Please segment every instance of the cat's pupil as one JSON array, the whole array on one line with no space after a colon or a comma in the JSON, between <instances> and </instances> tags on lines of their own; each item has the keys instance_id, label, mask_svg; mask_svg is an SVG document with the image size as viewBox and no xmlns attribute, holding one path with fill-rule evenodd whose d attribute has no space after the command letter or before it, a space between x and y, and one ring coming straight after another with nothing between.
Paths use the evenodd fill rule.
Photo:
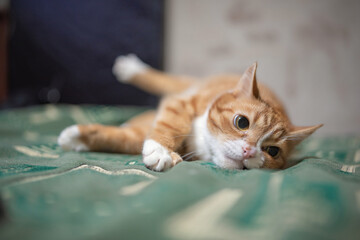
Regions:
<instances>
[{"instance_id":1,"label":"cat's pupil","mask_svg":"<svg viewBox=\"0 0 360 240\"><path fill-rule=\"evenodd\" d=\"M234 125L238 128L243 130L248 128L250 123L249 122L249 121L245 116L237 115L234 120Z\"/></svg>"},{"instance_id":2,"label":"cat's pupil","mask_svg":"<svg viewBox=\"0 0 360 240\"><path fill-rule=\"evenodd\" d=\"M269 146L271 147L267 147L266 150L268 154L272 157L273 157L277 156L279 152L279 148L274 146Z\"/></svg>"}]
</instances>

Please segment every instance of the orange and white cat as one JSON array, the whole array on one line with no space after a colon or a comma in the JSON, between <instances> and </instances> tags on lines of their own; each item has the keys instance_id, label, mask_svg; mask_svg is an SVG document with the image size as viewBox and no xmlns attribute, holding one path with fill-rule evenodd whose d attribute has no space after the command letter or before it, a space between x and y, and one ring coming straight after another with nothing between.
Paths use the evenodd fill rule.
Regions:
<instances>
[{"instance_id":1,"label":"orange and white cat","mask_svg":"<svg viewBox=\"0 0 360 240\"><path fill-rule=\"evenodd\" d=\"M148 111L136 117L119 127L94 124L90 125L73 125L63 130L58 139L59 144L64 150L114 152L132 154L142 154L145 165L149 168L156 171L164 171L184 160L197 159L212 161L221 168L240 169L264 168L279 169L284 167L293 148L322 125L306 127L297 127L292 125L282 105L275 95L266 87L256 81L256 63L249 67L242 76L234 75L226 75L213 77L204 81L183 77L171 76L153 69L133 55L117 57L112 71L120 82L132 84L148 92L163 96L161 103L157 111Z\"/></svg>"}]
</instances>

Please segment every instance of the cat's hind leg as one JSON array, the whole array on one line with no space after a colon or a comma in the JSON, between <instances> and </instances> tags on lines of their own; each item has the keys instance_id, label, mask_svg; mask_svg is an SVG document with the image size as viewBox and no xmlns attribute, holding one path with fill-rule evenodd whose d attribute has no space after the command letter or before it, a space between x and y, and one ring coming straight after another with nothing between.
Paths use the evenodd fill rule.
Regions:
<instances>
[{"instance_id":1,"label":"cat's hind leg","mask_svg":"<svg viewBox=\"0 0 360 240\"><path fill-rule=\"evenodd\" d=\"M152 68L148 65L142 62L137 56L133 54L128 54L130 55L120 56L116 59L112 70L114 74L119 81L123 83L131 84L143 90L156 95L166 95L181 92L193 85L196 80L188 77L170 75Z\"/></svg>"},{"instance_id":2,"label":"cat's hind leg","mask_svg":"<svg viewBox=\"0 0 360 240\"><path fill-rule=\"evenodd\" d=\"M74 125L67 128L62 131L58 139L58 143L64 150L85 151L110 152L133 154L141 154L143 143L150 129L155 116L155 111L148 111L136 117L119 127L113 126L106 126L98 124L82 125Z\"/></svg>"}]
</instances>

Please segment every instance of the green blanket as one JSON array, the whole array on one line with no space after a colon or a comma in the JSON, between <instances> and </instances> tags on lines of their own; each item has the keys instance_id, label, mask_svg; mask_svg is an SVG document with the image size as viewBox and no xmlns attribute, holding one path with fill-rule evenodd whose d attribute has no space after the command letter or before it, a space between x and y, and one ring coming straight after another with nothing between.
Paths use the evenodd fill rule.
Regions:
<instances>
[{"instance_id":1,"label":"green blanket","mask_svg":"<svg viewBox=\"0 0 360 240\"><path fill-rule=\"evenodd\" d=\"M145 108L90 106L48 105L0 112L0 239L268 239L360 239L360 137L311 138L301 145L293 160L305 159L298 164L282 171L256 170L239 171L219 169L213 164L205 161L183 162L164 173L152 172L145 167L140 156L123 155L119 154L63 152L56 143L57 136L64 127L76 123L97 123L119 125Z\"/></svg>"}]
</instances>

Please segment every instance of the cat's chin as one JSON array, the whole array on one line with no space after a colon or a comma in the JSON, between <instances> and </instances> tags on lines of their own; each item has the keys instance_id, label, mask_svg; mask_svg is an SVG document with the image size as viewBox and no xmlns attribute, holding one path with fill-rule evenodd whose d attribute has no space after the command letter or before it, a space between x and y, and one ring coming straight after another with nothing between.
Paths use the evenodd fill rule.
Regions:
<instances>
[{"instance_id":1,"label":"cat's chin","mask_svg":"<svg viewBox=\"0 0 360 240\"><path fill-rule=\"evenodd\" d=\"M216 157L213 160L215 164L222 168L231 169L240 169L240 170L245 168L245 167L242 160L234 159L230 157L228 157L224 155Z\"/></svg>"},{"instance_id":2,"label":"cat's chin","mask_svg":"<svg viewBox=\"0 0 360 240\"><path fill-rule=\"evenodd\" d=\"M264 160L259 156L254 157L256 158L242 159L236 159L226 155L227 154L219 154L215 157L213 157L213 162L217 165L222 168L231 169L241 169L239 170L246 169L251 169L260 168L264 165Z\"/></svg>"}]
</instances>

